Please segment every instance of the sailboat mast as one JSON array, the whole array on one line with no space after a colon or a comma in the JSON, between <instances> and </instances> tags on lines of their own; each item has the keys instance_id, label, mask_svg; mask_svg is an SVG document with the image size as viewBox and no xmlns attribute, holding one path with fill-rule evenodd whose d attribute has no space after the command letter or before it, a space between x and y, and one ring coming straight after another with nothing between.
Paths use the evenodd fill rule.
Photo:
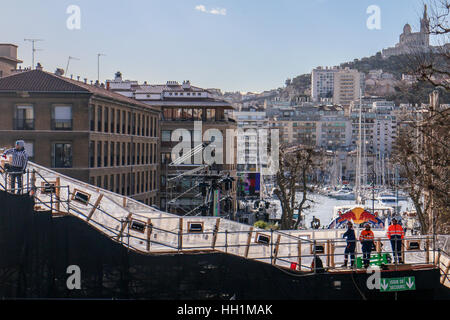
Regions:
<instances>
[{"instance_id":1,"label":"sailboat mast","mask_svg":"<svg viewBox=\"0 0 450 320\"><path fill-rule=\"evenodd\" d=\"M361 164L361 131L362 111L362 103L361 98L362 92L360 88L360 92L359 113L359 123L358 138L357 159L356 175L355 180L356 202L359 203L360 199L360 194Z\"/></svg>"}]
</instances>

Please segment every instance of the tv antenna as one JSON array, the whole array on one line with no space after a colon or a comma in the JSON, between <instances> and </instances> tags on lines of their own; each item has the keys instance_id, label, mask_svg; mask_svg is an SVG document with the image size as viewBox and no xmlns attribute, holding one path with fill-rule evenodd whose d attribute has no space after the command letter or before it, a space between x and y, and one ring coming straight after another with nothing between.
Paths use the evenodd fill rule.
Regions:
<instances>
[{"instance_id":1,"label":"tv antenna","mask_svg":"<svg viewBox=\"0 0 450 320\"><path fill-rule=\"evenodd\" d=\"M41 41L45 41L42 39L24 39L24 41L27 41L32 42L32 69L36 68L35 67L35 52L38 51L42 51L42 49L36 49L35 46L35 42Z\"/></svg>"},{"instance_id":2,"label":"tv antenna","mask_svg":"<svg viewBox=\"0 0 450 320\"><path fill-rule=\"evenodd\" d=\"M68 71L70 60L81 60L75 57L69 56L68 59L66 69L65 74L68 75Z\"/></svg>"},{"instance_id":3,"label":"tv antenna","mask_svg":"<svg viewBox=\"0 0 450 320\"><path fill-rule=\"evenodd\" d=\"M98 75L97 80L99 83L100 73L100 56L106 56L105 54L99 53L97 55L97 67Z\"/></svg>"}]
</instances>

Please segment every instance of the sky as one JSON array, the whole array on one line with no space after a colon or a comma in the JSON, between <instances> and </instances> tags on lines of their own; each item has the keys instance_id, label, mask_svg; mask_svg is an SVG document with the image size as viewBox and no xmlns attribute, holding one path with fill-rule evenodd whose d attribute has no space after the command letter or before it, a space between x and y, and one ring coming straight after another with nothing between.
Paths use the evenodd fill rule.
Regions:
<instances>
[{"instance_id":1,"label":"sky","mask_svg":"<svg viewBox=\"0 0 450 320\"><path fill-rule=\"evenodd\" d=\"M311 71L316 66L334 66L354 59L373 55L382 49L396 44L405 23L410 23L414 32L419 30L423 7L422 0L202 0L0 0L0 7L3 13L0 22L0 43L13 43L19 46L18 58L24 61L22 67L31 66L31 43L23 40L33 38L45 40L36 43L37 50L35 60L40 62L45 70L52 72L59 68L66 69L69 55L78 59L70 60L68 74L95 81L97 77L97 54L104 54L100 59L100 80L113 79L115 71L121 71L125 79L144 81L154 84L174 80L179 81L190 80L193 85L205 88L218 88L224 91L259 92L284 86L285 80ZM366 10L373 4L380 9L379 29L368 29L367 21L374 13ZM72 6L78 6L80 15L70 10Z\"/></svg>"}]
</instances>

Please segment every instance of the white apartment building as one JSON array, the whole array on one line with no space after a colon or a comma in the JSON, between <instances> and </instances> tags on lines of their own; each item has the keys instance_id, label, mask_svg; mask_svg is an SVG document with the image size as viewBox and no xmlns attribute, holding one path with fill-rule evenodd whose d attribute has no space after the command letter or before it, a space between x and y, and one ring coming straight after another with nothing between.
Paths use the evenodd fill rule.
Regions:
<instances>
[{"instance_id":1,"label":"white apartment building","mask_svg":"<svg viewBox=\"0 0 450 320\"><path fill-rule=\"evenodd\" d=\"M261 164L267 164L267 153L263 159L260 155L258 147L259 145L259 137L260 129L266 130L268 139L270 137L269 122L264 111L250 111L233 111L233 117L237 123L237 172L260 172Z\"/></svg>"},{"instance_id":2,"label":"white apartment building","mask_svg":"<svg viewBox=\"0 0 450 320\"><path fill-rule=\"evenodd\" d=\"M332 98L334 90L334 77L335 73L339 70L337 67L318 67L313 69L311 75L311 97L313 101L320 101L325 98Z\"/></svg>"},{"instance_id":3,"label":"white apartment building","mask_svg":"<svg viewBox=\"0 0 450 320\"><path fill-rule=\"evenodd\" d=\"M361 138L363 145L362 151L368 154L374 154L379 156L386 157L390 155L397 136L397 123L394 103L390 101L376 101L368 103L364 101L362 105L361 124ZM352 146L357 147L359 136L359 104L354 103L352 106L351 114L350 115L352 123Z\"/></svg>"}]
</instances>

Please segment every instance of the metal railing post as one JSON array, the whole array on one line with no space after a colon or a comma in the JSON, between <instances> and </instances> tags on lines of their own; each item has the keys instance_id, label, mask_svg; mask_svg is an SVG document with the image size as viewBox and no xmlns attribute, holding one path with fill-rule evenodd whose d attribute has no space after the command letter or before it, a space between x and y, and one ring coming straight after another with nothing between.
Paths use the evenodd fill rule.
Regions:
<instances>
[{"instance_id":1,"label":"metal railing post","mask_svg":"<svg viewBox=\"0 0 450 320\"><path fill-rule=\"evenodd\" d=\"M270 239L271 243L270 244L271 248L270 253L270 260L272 265L273 263L273 229L271 229L271 235Z\"/></svg>"},{"instance_id":2,"label":"metal railing post","mask_svg":"<svg viewBox=\"0 0 450 320\"><path fill-rule=\"evenodd\" d=\"M228 230L225 230L225 253L229 252L227 251L228 247L228 242L227 244L228 240Z\"/></svg>"},{"instance_id":3,"label":"metal railing post","mask_svg":"<svg viewBox=\"0 0 450 320\"><path fill-rule=\"evenodd\" d=\"M317 267L316 250L316 241L314 238L313 243L313 262L314 270L314 274L316 274Z\"/></svg>"}]
</instances>

